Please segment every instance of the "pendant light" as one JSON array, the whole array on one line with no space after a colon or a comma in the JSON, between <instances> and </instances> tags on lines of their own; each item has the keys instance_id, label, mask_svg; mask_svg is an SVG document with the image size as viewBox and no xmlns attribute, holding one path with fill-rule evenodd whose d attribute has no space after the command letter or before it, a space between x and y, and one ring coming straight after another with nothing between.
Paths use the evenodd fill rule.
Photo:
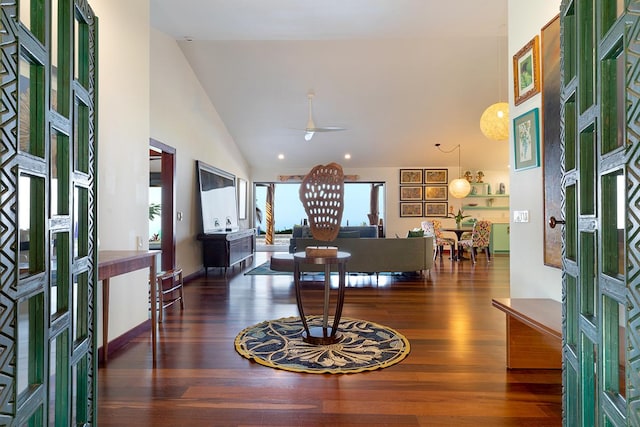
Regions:
<instances>
[{"instance_id":1,"label":"pendant light","mask_svg":"<svg viewBox=\"0 0 640 427\"><path fill-rule=\"evenodd\" d=\"M491 105L485 109L480 119L480 128L483 134L489 139L497 141L507 140L509 136L509 105L505 102L499 102ZM497 62L498 88L498 97L500 100L500 90L502 83L502 76L500 62L500 53L501 49L499 44L500 40L498 38L497 45L497 54L496 58Z\"/></svg>"},{"instance_id":2,"label":"pendant light","mask_svg":"<svg viewBox=\"0 0 640 427\"><path fill-rule=\"evenodd\" d=\"M488 138L492 140L499 141L508 139L509 135L509 124L508 103L503 102L499 102L489 106L483 113L480 120L480 128L483 134Z\"/></svg>"},{"instance_id":3,"label":"pendant light","mask_svg":"<svg viewBox=\"0 0 640 427\"><path fill-rule=\"evenodd\" d=\"M449 185L449 191L451 195L455 198L464 198L469 194L471 190L471 186L468 180L462 177L461 170L461 165L460 156L461 148L459 144L452 149L448 151L442 150L439 143L434 145L442 152L447 154L452 152L457 149L458 151L458 162L459 174L458 178L451 181Z\"/></svg>"}]
</instances>

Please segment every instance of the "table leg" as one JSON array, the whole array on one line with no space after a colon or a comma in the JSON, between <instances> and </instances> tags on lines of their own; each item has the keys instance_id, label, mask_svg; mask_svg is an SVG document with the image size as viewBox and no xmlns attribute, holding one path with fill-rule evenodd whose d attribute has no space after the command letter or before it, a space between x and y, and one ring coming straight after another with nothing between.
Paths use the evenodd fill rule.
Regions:
<instances>
[{"instance_id":1,"label":"table leg","mask_svg":"<svg viewBox=\"0 0 640 427\"><path fill-rule=\"evenodd\" d=\"M151 257L150 274L149 279L151 294L151 319L152 349L152 361L155 366L156 360L156 348L157 334L156 330L157 324L157 309L158 287L156 281L156 259L155 255Z\"/></svg>"},{"instance_id":2,"label":"table leg","mask_svg":"<svg viewBox=\"0 0 640 427\"><path fill-rule=\"evenodd\" d=\"M102 279L102 293L103 303L102 318L103 326L102 324L103 352L103 361L106 365L108 358L108 335L109 313L109 278Z\"/></svg>"},{"instance_id":3,"label":"table leg","mask_svg":"<svg viewBox=\"0 0 640 427\"><path fill-rule=\"evenodd\" d=\"M323 316L323 335L326 335L328 326L328 316L329 308L330 292L331 276L330 278L331 271L331 267L329 263L325 264L324 287L324 293Z\"/></svg>"},{"instance_id":4,"label":"table leg","mask_svg":"<svg viewBox=\"0 0 640 427\"><path fill-rule=\"evenodd\" d=\"M336 304L336 310L332 330L332 335L337 337L337 332L344 302L345 289L346 285L346 278L345 280L346 272L346 267L344 263L338 264L339 281L338 298Z\"/></svg>"}]
</instances>

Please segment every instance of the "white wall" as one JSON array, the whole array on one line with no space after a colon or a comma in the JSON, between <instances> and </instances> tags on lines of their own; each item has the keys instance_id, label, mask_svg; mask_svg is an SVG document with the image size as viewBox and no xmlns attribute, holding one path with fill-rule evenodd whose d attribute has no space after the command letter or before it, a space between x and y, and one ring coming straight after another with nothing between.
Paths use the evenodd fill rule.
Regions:
<instances>
[{"instance_id":1,"label":"white wall","mask_svg":"<svg viewBox=\"0 0 640 427\"><path fill-rule=\"evenodd\" d=\"M201 243L194 238L201 232L201 215L197 197L195 163L197 159L250 181L248 166L215 109L206 95L175 40L152 28L151 33L151 73L150 77L151 91L150 101L151 115L151 137L165 144L176 148L176 210L183 213L183 221L176 222L176 264L180 266L187 275L198 271L202 266ZM249 226L248 221L240 221L241 228ZM249 193L249 201L253 198Z\"/></svg>"},{"instance_id":2,"label":"white wall","mask_svg":"<svg viewBox=\"0 0 640 427\"><path fill-rule=\"evenodd\" d=\"M511 210L529 210L529 223L511 223L510 250L510 273L511 297L543 297L561 300L561 270L545 266L543 257L544 241L543 180L542 167L520 171L514 171L513 166L510 174L511 194ZM508 0L508 49L510 58L535 36L540 34L540 30L559 13L560 0L540 2L527 0ZM514 105L513 85L510 85L510 115L512 119L535 108L541 108L541 94L536 95L518 106ZM510 159L514 158L512 133L510 137ZM509 66L509 81L513 81L513 68Z\"/></svg>"},{"instance_id":3,"label":"white wall","mask_svg":"<svg viewBox=\"0 0 640 427\"><path fill-rule=\"evenodd\" d=\"M149 91L149 1L109 0L92 0L91 5L99 21L99 72L98 194L98 221L99 249L118 250L137 250L137 237L141 239L144 248L147 244L148 201ZM148 319L148 272L140 271L111 279L109 336L113 338L119 336ZM99 319L103 313L99 304ZM101 321L98 331L101 332Z\"/></svg>"}]
</instances>

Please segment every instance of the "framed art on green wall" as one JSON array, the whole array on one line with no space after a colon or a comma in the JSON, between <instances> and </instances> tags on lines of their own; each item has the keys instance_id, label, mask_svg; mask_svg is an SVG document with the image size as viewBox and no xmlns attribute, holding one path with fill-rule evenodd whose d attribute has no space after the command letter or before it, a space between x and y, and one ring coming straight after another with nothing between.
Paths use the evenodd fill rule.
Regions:
<instances>
[{"instance_id":1,"label":"framed art on green wall","mask_svg":"<svg viewBox=\"0 0 640 427\"><path fill-rule=\"evenodd\" d=\"M513 123L514 139L515 170L521 170L538 167L540 166L539 119L539 109L535 108L515 118Z\"/></svg>"}]
</instances>

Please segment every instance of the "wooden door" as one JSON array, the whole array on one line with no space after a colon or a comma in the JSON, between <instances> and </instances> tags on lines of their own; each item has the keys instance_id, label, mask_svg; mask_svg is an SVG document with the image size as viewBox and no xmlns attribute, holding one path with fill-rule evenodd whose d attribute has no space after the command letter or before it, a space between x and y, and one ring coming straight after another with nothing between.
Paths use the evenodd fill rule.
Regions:
<instances>
[{"instance_id":1,"label":"wooden door","mask_svg":"<svg viewBox=\"0 0 640 427\"><path fill-rule=\"evenodd\" d=\"M96 230L95 127L96 77L96 18L85 0L6 0L1 3L0 32L2 107L1 176L0 283L0 323L2 330L0 344L0 425L50 425L63 426L95 423L97 367L95 338Z\"/></svg>"},{"instance_id":2,"label":"wooden door","mask_svg":"<svg viewBox=\"0 0 640 427\"><path fill-rule=\"evenodd\" d=\"M637 129L639 101L636 85L640 75L638 27L637 15L640 2L619 0L563 0L561 7L562 78L562 161L564 166L562 184L564 213L566 222L563 237L563 340L564 420L566 426L609 426L640 425L640 359L638 355L640 316L640 290L638 280L639 199L637 150L640 143Z\"/></svg>"}]
</instances>

